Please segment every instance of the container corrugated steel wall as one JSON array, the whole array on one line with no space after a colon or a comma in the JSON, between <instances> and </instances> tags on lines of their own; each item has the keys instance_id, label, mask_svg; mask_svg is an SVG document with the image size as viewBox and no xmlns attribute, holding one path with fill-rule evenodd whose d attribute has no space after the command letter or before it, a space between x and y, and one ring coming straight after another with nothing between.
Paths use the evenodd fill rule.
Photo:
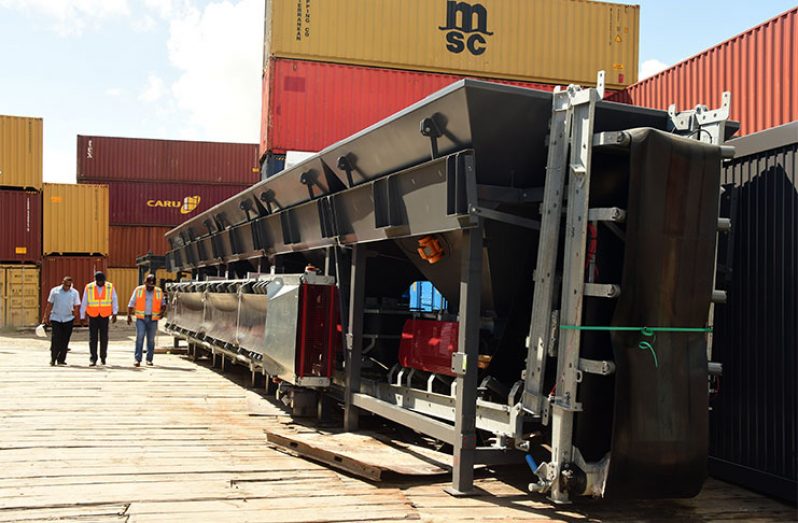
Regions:
<instances>
[{"instance_id":1,"label":"container corrugated steel wall","mask_svg":"<svg viewBox=\"0 0 798 523\"><path fill-rule=\"evenodd\" d=\"M32 191L10 190L0 190L0 223L3 229L0 235L0 261L33 262L38 263L41 257L42 251L41 240L42 236L41 193Z\"/></svg>"},{"instance_id":2,"label":"container corrugated steel wall","mask_svg":"<svg viewBox=\"0 0 798 523\"><path fill-rule=\"evenodd\" d=\"M607 71L607 86L623 87L637 80L639 7L581 0L483 0L478 3L441 0L341 0L334 2L299 2L292 0L272 0L267 3L264 57L278 57L392 68L478 75L486 77L550 83L578 83L585 85L594 83L599 70Z\"/></svg>"},{"instance_id":3,"label":"container corrugated steel wall","mask_svg":"<svg viewBox=\"0 0 798 523\"><path fill-rule=\"evenodd\" d=\"M0 317L0 327L12 327L27 326L37 324L39 320L40 273L39 267L35 265L0 265Z\"/></svg>"},{"instance_id":4,"label":"container corrugated steel wall","mask_svg":"<svg viewBox=\"0 0 798 523\"><path fill-rule=\"evenodd\" d=\"M240 192L250 186L238 185L157 183L123 182L109 182L110 202L110 225L127 226L136 225L175 226Z\"/></svg>"},{"instance_id":5,"label":"container corrugated steel wall","mask_svg":"<svg viewBox=\"0 0 798 523\"><path fill-rule=\"evenodd\" d=\"M41 273L41 305L43 310L46 305L46 301L52 288L61 284L64 277L70 275L73 279L74 288L79 291L83 300L83 291L86 284L94 280L94 273L99 270L107 272L107 258L100 256L46 256L42 258ZM123 305L120 300L120 306Z\"/></svg>"},{"instance_id":6,"label":"container corrugated steel wall","mask_svg":"<svg viewBox=\"0 0 798 523\"><path fill-rule=\"evenodd\" d=\"M730 277L718 279L728 292L728 303L716 307L713 359L723 364L720 390L712 402L711 420L710 472L717 477L795 502L798 488L798 403L796 381L798 369L798 127L798 122L770 131L763 131L729 143L737 145L737 156L724 171L724 182L731 185L724 195L724 207L730 210L733 229L728 239L722 241L719 253L720 264L731 267Z\"/></svg>"},{"instance_id":7,"label":"container corrugated steel wall","mask_svg":"<svg viewBox=\"0 0 798 523\"><path fill-rule=\"evenodd\" d=\"M109 267L120 268L131 268L136 267L136 257L150 253L160 256L164 256L169 249L169 245L164 236L169 231L171 227L139 226L110 226L108 263Z\"/></svg>"},{"instance_id":8,"label":"container corrugated steel wall","mask_svg":"<svg viewBox=\"0 0 798 523\"><path fill-rule=\"evenodd\" d=\"M84 184L55 184L45 183L43 191L43 253L47 255L52 254L100 254L104 255L108 253L109 218L109 194L108 187L104 185Z\"/></svg>"},{"instance_id":9,"label":"container corrugated steel wall","mask_svg":"<svg viewBox=\"0 0 798 523\"><path fill-rule=\"evenodd\" d=\"M177 182L219 184L253 184L259 180L258 144L180 141L89 136L77 136L77 178L79 182L105 183L111 181L130 181Z\"/></svg>"},{"instance_id":10,"label":"container corrugated steel wall","mask_svg":"<svg viewBox=\"0 0 798 523\"><path fill-rule=\"evenodd\" d=\"M712 108L719 107L722 91L730 91L732 96L731 119L741 122L740 136L798 120L798 18L798 7L682 62L658 74L643 80L612 96L608 99L656 109L666 109L674 102L679 110L690 109L700 103Z\"/></svg>"},{"instance_id":11,"label":"container corrugated steel wall","mask_svg":"<svg viewBox=\"0 0 798 523\"><path fill-rule=\"evenodd\" d=\"M42 184L43 156L43 122L41 118L35 118L8 116L0 115L0 187L17 187L41 190Z\"/></svg>"},{"instance_id":12,"label":"container corrugated steel wall","mask_svg":"<svg viewBox=\"0 0 798 523\"><path fill-rule=\"evenodd\" d=\"M288 151L318 151L367 127L465 77L453 75L407 71L285 59L270 59L263 77L263 97L261 131L261 157L268 152L281 153ZM503 83L550 91L555 85L512 81L499 81Z\"/></svg>"}]
</instances>

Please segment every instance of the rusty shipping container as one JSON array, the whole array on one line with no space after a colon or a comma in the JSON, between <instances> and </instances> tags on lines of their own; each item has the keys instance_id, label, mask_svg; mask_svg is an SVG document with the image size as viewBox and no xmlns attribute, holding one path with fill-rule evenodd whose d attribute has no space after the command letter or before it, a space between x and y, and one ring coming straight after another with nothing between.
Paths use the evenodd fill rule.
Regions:
<instances>
[{"instance_id":1,"label":"rusty shipping container","mask_svg":"<svg viewBox=\"0 0 798 523\"><path fill-rule=\"evenodd\" d=\"M666 109L674 102L678 109L690 109L700 103L712 108L720 106L722 91L730 91L732 96L731 118L741 123L740 136L798 120L798 11L797 7L780 15L699 54L681 62L658 74L643 80L611 96L611 100L659 109Z\"/></svg>"},{"instance_id":2,"label":"rusty shipping container","mask_svg":"<svg viewBox=\"0 0 798 523\"><path fill-rule=\"evenodd\" d=\"M33 191L7 190L0 190L0 223L3 229L0 239L0 262L31 262L38 263L42 253L42 224L41 193Z\"/></svg>"},{"instance_id":3,"label":"rusty shipping container","mask_svg":"<svg viewBox=\"0 0 798 523\"><path fill-rule=\"evenodd\" d=\"M461 79L465 76L374 68L328 63L273 58L268 61L263 77L260 158L268 152L281 153L288 151L318 151L383 119L444 87ZM555 85L526 82L495 80L499 82L536 89L551 91Z\"/></svg>"},{"instance_id":4,"label":"rusty shipping container","mask_svg":"<svg viewBox=\"0 0 798 523\"><path fill-rule=\"evenodd\" d=\"M160 256L164 256L170 247L163 235L170 230L170 227L144 226L110 226L108 265L115 268L131 268L136 267L136 257L150 253Z\"/></svg>"},{"instance_id":5,"label":"rusty shipping container","mask_svg":"<svg viewBox=\"0 0 798 523\"><path fill-rule=\"evenodd\" d=\"M639 6L580 0L482 0L479 4L449 0L340 0L335 2L272 0L266 6L264 58L277 57L391 68L449 73L547 83L578 83L584 85L595 83L598 70L607 71L607 86L622 87L636 81L638 62Z\"/></svg>"},{"instance_id":6,"label":"rusty shipping container","mask_svg":"<svg viewBox=\"0 0 798 523\"><path fill-rule=\"evenodd\" d=\"M40 268L36 265L20 265L0 265L0 327L14 327L36 325L40 319L39 314L40 280Z\"/></svg>"},{"instance_id":7,"label":"rusty shipping container","mask_svg":"<svg viewBox=\"0 0 798 523\"><path fill-rule=\"evenodd\" d=\"M82 299L85 285L94 279L94 273L99 270L107 272L107 258L103 256L43 256L41 270L41 306L43 311L46 305L46 301L50 291L54 287L61 284L64 276L72 276L75 289L79 291Z\"/></svg>"},{"instance_id":8,"label":"rusty shipping container","mask_svg":"<svg viewBox=\"0 0 798 523\"><path fill-rule=\"evenodd\" d=\"M109 193L107 185L87 184L58 184L44 183L43 188L43 251L44 255L55 254L97 254L106 255L108 251L109 219Z\"/></svg>"},{"instance_id":9,"label":"rusty shipping container","mask_svg":"<svg viewBox=\"0 0 798 523\"><path fill-rule=\"evenodd\" d=\"M20 117L0 115L0 187L9 187L26 188L41 190L42 184L43 160L43 122L41 118Z\"/></svg>"},{"instance_id":10,"label":"rusty shipping container","mask_svg":"<svg viewBox=\"0 0 798 523\"><path fill-rule=\"evenodd\" d=\"M159 226L176 226L189 218L206 210L245 189L248 185L194 184L181 183L109 182L110 204L110 224L116 226L146 225Z\"/></svg>"},{"instance_id":11,"label":"rusty shipping container","mask_svg":"<svg viewBox=\"0 0 798 523\"><path fill-rule=\"evenodd\" d=\"M129 181L174 182L216 184L251 184L259 181L258 144L161 140L94 136L77 136L77 180L81 183L87 182L102 183L113 181Z\"/></svg>"},{"instance_id":12,"label":"rusty shipping container","mask_svg":"<svg viewBox=\"0 0 798 523\"><path fill-rule=\"evenodd\" d=\"M713 398L710 416L710 472L715 476L795 503L798 490L798 352L798 185L798 122L776 128L757 133L729 142L737 147L735 158L724 170L725 191L722 200L722 212L732 218L732 232L722 237L718 256L723 270L718 284L728 292L727 304L716 307L713 359L724 364L719 393Z\"/></svg>"}]
</instances>

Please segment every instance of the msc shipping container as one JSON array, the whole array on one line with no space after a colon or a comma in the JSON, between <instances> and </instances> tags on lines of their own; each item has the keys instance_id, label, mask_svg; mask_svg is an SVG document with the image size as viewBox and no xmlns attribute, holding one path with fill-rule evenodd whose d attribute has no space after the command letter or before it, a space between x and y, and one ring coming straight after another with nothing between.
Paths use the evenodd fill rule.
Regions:
<instances>
[{"instance_id":1,"label":"msc shipping container","mask_svg":"<svg viewBox=\"0 0 798 523\"><path fill-rule=\"evenodd\" d=\"M739 134L744 135L798 120L798 12L798 7L782 14L649 78L643 80L613 95L608 99L656 109L666 109L674 102L679 110L693 108L699 103L718 108L722 91L731 91L731 119L739 121L741 126Z\"/></svg>"},{"instance_id":2,"label":"msc shipping container","mask_svg":"<svg viewBox=\"0 0 798 523\"><path fill-rule=\"evenodd\" d=\"M57 254L97 254L106 255L108 251L109 219L109 192L107 186L91 184L57 184L45 183L43 193L43 251L44 255Z\"/></svg>"},{"instance_id":3,"label":"msc shipping container","mask_svg":"<svg viewBox=\"0 0 798 523\"><path fill-rule=\"evenodd\" d=\"M637 81L639 6L579 0L482 0L479 4L448 0L342 0L334 2L281 0L270 0L266 6L264 57L280 57L400 69L421 70L548 83L577 83L585 85L594 83L599 69L607 72L607 86L621 87Z\"/></svg>"},{"instance_id":4,"label":"msc shipping container","mask_svg":"<svg viewBox=\"0 0 798 523\"><path fill-rule=\"evenodd\" d=\"M43 122L41 118L20 117L0 115L0 187L15 187L41 190L42 184L43 148Z\"/></svg>"},{"instance_id":5,"label":"msc shipping container","mask_svg":"<svg viewBox=\"0 0 798 523\"><path fill-rule=\"evenodd\" d=\"M171 227L141 226L110 226L108 265L115 268L131 268L136 267L136 257L150 253L163 257L170 248L164 236L169 231Z\"/></svg>"},{"instance_id":6,"label":"msc shipping container","mask_svg":"<svg viewBox=\"0 0 798 523\"><path fill-rule=\"evenodd\" d=\"M104 183L112 181L127 181L178 182L216 184L251 184L259 181L258 144L181 141L93 136L77 136L77 179L80 183L87 182Z\"/></svg>"},{"instance_id":7,"label":"msc shipping container","mask_svg":"<svg viewBox=\"0 0 798 523\"><path fill-rule=\"evenodd\" d=\"M0 261L29 262L39 263L42 252L41 240L42 236L41 193L32 191L8 190L0 190L0 224L2 224L3 230L0 236Z\"/></svg>"},{"instance_id":8,"label":"msc shipping container","mask_svg":"<svg viewBox=\"0 0 798 523\"><path fill-rule=\"evenodd\" d=\"M396 70L275 58L268 60L263 77L261 133L261 159L267 153L284 153L288 151L318 151L379 121L441 89L465 77L464 76ZM553 90L554 85L536 83L498 80L498 82L549 91Z\"/></svg>"},{"instance_id":9,"label":"msc shipping container","mask_svg":"<svg viewBox=\"0 0 798 523\"><path fill-rule=\"evenodd\" d=\"M33 325L39 321L39 309L40 275L39 267L35 265L0 265L0 327L15 327Z\"/></svg>"},{"instance_id":10,"label":"msc shipping container","mask_svg":"<svg viewBox=\"0 0 798 523\"><path fill-rule=\"evenodd\" d=\"M177 183L109 182L110 204L110 224L116 226L146 225L161 226L175 226L195 215L204 211L249 187L244 185L197 184Z\"/></svg>"},{"instance_id":11,"label":"msc shipping container","mask_svg":"<svg viewBox=\"0 0 798 523\"><path fill-rule=\"evenodd\" d=\"M74 288L81 294L82 300L85 285L94 279L95 272L99 270L107 272L107 258L103 256L46 256L42 258L41 275L41 306L43 311L46 305L46 301L52 288L61 284L64 276L72 276Z\"/></svg>"},{"instance_id":12,"label":"msc shipping container","mask_svg":"<svg viewBox=\"0 0 798 523\"><path fill-rule=\"evenodd\" d=\"M721 264L728 268L718 282L728 291L727 303L716 307L713 359L723 364L720 389L713 401L710 416L710 472L718 477L795 503L798 486L798 390L795 383L798 372L798 121L781 127L753 134L730 142L736 149L735 159L724 170L725 190L722 210L732 217L732 231L719 250Z\"/></svg>"}]
</instances>

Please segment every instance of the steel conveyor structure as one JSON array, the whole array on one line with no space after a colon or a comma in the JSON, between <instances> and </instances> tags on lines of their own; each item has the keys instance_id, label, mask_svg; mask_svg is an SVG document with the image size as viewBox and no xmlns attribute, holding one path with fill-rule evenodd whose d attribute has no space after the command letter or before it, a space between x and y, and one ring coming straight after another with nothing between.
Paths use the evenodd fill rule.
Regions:
<instances>
[{"instance_id":1,"label":"steel conveyor structure","mask_svg":"<svg viewBox=\"0 0 798 523\"><path fill-rule=\"evenodd\" d=\"M168 330L208 349L221 350L270 376L300 387L312 386L343 398L345 430L356 431L361 413L371 412L451 445L454 456L452 495L472 493L474 464L523 462L526 453L536 476L530 487L562 503L577 495L659 497L696 495L705 480L707 458L708 360L711 356L712 300L723 298L714 288L721 159L729 155L728 94L717 110L657 111L603 101L603 75L595 89L572 87L550 93L466 79L246 190L167 233L170 270L193 271L195 281L172 285ZM326 297L314 322L305 322L302 294L295 305L277 310L270 285L280 279L299 286L315 281L333 289ZM336 359L329 338L316 353L314 377L334 377L331 386L286 369L303 361L300 339L320 335L344 340L343 357ZM430 281L445 297L445 308L421 312L409 309L406 290L416 281Z\"/></svg>"}]
</instances>

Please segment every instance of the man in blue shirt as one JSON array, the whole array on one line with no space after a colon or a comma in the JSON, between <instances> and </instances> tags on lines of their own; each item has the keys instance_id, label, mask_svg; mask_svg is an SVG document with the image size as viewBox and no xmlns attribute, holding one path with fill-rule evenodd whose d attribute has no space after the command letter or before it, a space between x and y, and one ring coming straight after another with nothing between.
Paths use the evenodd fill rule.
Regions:
<instances>
[{"instance_id":1,"label":"man in blue shirt","mask_svg":"<svg viewBox=\"0 0 798 523\"><path fill-rule=\"evenodd\" d=\"M53 288L50 291L42 321L42 323L52 326L51 351L51 360L50 365L66 365L66 355L73 328L74 320L77 316L81 302L79 294L72 286L73 282L71 276L65 276L61 285Z\"/></svg>"}]
</instances>

